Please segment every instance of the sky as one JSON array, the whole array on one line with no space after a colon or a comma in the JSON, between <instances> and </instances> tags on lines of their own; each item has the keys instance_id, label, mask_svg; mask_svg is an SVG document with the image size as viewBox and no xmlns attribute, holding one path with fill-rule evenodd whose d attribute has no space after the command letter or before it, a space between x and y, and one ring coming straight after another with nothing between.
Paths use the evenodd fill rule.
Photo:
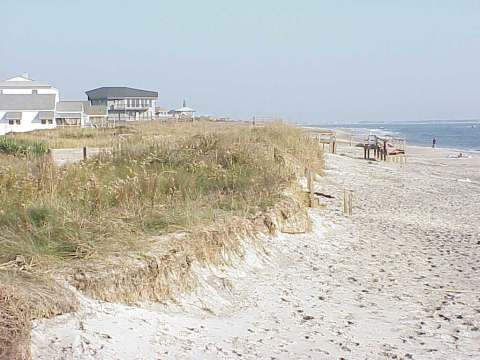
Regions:
<instances>
[{"instance_id":1,"label":"sky","mask_svg":"<svg viewBox=\"0 0 480 360\"><path fill-rule=\"evenodd\" d=\"M377 121L410 121L424 119L480 119L480 1L476 0L240 0L150 0L134 1L112 0L0 0L1 33L0 38L0 81L27 72L30 78L59 88L61 100L86 100L85 91L104 86L124 86L159 92L158 105L170 109L180 108L184 100L199 113L244 120L257 116L274 116L298 123Z\"/></svg>"}]
</instances>

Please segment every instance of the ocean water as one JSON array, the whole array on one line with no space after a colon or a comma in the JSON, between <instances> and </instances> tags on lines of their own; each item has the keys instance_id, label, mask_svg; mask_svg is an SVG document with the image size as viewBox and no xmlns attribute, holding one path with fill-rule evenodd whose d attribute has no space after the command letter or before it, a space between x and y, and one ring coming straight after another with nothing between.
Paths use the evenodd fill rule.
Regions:
<instances>
[{"instance_id":1,"label":"ocean water","mask_svg":"<svg viewBox=\"0 0 480 360\"><path fill-rule=\"evenodd\" d=\"M480 122L434 122L412 123L376 123L338 124L308 125L311 126L329 128L337 128L358 134L391 135L398 138L405 139L408 145L426 146L431 147L433 137L437 137L436 147L467 152L480 152Z\"/></svg>"}]
</instances>

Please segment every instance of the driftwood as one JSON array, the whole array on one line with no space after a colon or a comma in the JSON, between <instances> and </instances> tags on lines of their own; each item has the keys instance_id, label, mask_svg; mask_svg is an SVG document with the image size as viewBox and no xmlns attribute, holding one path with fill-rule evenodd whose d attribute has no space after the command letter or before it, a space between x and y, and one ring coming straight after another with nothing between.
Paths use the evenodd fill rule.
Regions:
<instances>
[{"instance_id":1,"label":"driftwood","mask_svg":"<svg viewBox=\"0 0 480 360\"><path fill-rule=\"evenodd\" d=\"M318 192L314 192L314 194L320 196L328 198L334 198L334 196Z\"/></svg>"}]
</instances>

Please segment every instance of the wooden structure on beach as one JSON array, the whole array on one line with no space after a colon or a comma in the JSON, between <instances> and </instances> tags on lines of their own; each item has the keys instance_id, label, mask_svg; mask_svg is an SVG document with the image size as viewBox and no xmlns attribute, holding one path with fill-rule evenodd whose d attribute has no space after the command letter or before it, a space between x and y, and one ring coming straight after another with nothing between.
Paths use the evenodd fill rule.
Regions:
<instances>
[{"instance_id":1,"label":"wooden structure on beach","mask_svg":"<svg viewBox=\"0 0 480 360\"><path fill-rule=\"evenodd\" d=\"M396 138L392 136L388 135L382 138L376 135L365 135L365 139L363 144L364 152L364 159L370 159L371 150L373 153L373 158L381 160L386 161L390 160L404 162L406 163L407 161L405 153L405 140Z\"/></svg>"},{"instance_id":2,"label":"wooden structure on beach","mask_svg":"<svg viewBox=\"0 0 480 360\"><path fill-rule=\"evenodd\" d=\"M405 147L405 140L396 138L390 135L386 135L385 137L380 137L376 135L356 135L348 133L338 133L334 131L323 131L319 132L310 132L311 138L317 141L324 151L328 150L329 153L335 154L337 151L337 145L361 147L364 149L364 159L370 159L373 152L373 159L387 161L391 160L394 161L406 162Z\"/></svg>"}]
</instances>

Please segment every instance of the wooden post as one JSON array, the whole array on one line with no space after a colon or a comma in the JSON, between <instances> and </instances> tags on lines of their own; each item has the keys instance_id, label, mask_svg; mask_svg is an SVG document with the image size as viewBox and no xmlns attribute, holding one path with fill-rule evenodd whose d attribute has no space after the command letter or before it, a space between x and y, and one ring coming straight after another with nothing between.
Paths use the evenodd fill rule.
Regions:
<instances>
[{"instance_id":1,"label":"wooden post","mask_svg":"<svg viewBox=\"0 0 480 360\"><path fill-rule=\"evenodd\" d=\"M351 215L352 213L352 194L348 191L344 189L343 200L343 205L344 209L343 210L345 214Z\"/></svg>"},{"instance_id":2,"label":"wooden post","mask_svg":"<svg viewBox=\"0 0 480 360\"><path fill-rule=\"evenodd\" d=\"M269 144L268 147L268 157L272 160L276 159L275 158L275 147L271 144Z\"/></svg>"},{"instance_id":3,"label":"wooden post","mask_svg":"<svg viewBox=\"0 0 480 360\"><path fill-rule=\"evenodd\" d=\"M54 159L53 155L53 153L52 149L47 149L46 156L46 160L48 161L52 161L52 163Z\"/></svg>"},{"instance_id":4,"label":"wooden post","mask_svg":"<svg viewBox=\"0 0 480 360\"><path fill-rule=\"evenodd\" d=\"M309 193L309 197L308 206L311 207L313 206L313 197L314 193L313 186L313 172L309 169L307 169L307 186Z\"/></svg>"},{"instance_id":5,"label":"wooden post","mask_svg":"<svg viewBox=\"0 0 480 360\"><path fill-rule=\"evenodd\" d=\"M86 160L88 155L88 152L87 147L84 147L83 150L83 160Z\"/></svg>"},{"instance_id":6,"label":"wooden post","mask_svg":"<svg viewBox=\"0 0 480 360\"><path fill-rule=\"evenodd\" d=\"M349 203L349 213L347 214L352 215L353 210L352 201L352 195L349 191L348 195Z\"/></svg>"}]
</instances>

